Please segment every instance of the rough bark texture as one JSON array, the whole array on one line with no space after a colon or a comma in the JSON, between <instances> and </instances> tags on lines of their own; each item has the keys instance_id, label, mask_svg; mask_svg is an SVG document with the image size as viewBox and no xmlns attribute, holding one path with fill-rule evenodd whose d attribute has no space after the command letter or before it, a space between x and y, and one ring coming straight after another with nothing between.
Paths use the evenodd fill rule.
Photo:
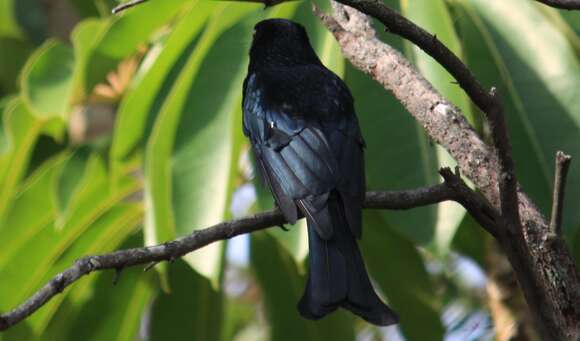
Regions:
<instances>
[{"instance_id":1,"label":"rough bark texture","mask_svg":"<svg viewBox=\"0 0 580 341\"><path fill-rule=\"evenodd\" d=\"M444 99L412 66L400 53L377 39L366 16L350 8L337 5L334 17L322 16L324 22L340 44L344 56L356 67L369 75L392 93L424 128L432 139L446 149L458 163L462 173L469 178L499 212L506 213L501 205L499 184L504 180L500 178L500 163L493 148L483 142L456 107ZM544 338L551 340L574 340L578 337L580 318L580 284L572 256L561 237L550 232L547 221L528 197L518 189L519 221L515 227L509 216L499 223L497 239L509 259ZM382 2L371 0L339 0L344 4L350 5L381 20L389 30L407 38L421 33L405 31L410 24L406 19L401 21L398 14L386 8ZM429 53L430 49L420 45L425 39L416 37L411 40ZM436 59L447 58L441 52ZM469 94L468 87L464 87Z\"/></svg>"}]
</instances>

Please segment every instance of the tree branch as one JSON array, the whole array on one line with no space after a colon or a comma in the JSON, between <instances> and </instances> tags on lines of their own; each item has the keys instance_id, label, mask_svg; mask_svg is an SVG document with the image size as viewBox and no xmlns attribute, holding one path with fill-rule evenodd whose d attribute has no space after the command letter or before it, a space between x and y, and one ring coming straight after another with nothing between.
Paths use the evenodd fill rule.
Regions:
<instances>
[{"instance_id":1,"label":"tree branch","mask_svg":"<svg viewBox=\"0 0 580 341\"><path fill-rule=\"evenodd\" d=\"M184 237L158 245L122 250L102 255L88 256L78 260L66 270L58 274L23 303L11 311L0 315L0 331L5 330L17 324L36 311L67 287L84 276L94 271L112 269L118 272L127 267L146 264L154 264L164 261L170 261L217 241L224 240L240 235L287 223L281 213L277 210L271 210L248 217L221 223L204 229L196 230ZM470 190L457 174L453 174L449 169L440 171L446 181L442 184L405 191L375 191L367 192L364 207L372 209L384 209L403 210L452 200L464 205L469 212L487 222L495 217L489 217L487 211L492 209L481 196ZM497 233L492 227L489 232Z\"/></svg>"},{"instance_id":2,"label":"tree branch","mask_svg":"<svg viewBox=\"0 0 580 341\"><path fill-rule=\"evenodd\" d=\"M550 243L545 243L544 233L549 230L546 220L529 198L523 193L517 191L517 182L513 173L513 161L501 106L494 91L486 93L464 64L436 39L379 1L373 0L340 0L380 20L390 30L415 43L446 67L456 78L471 98L485 111L494 130L493 135L497 153L482 141L458 109L441 96L423 76L397 51L379 40L365 15L348 7L335 4L333 16L318 13L324 23L333 34L341 47L344 56L357 68L363 71L394 94L412 116L419 122L434 141L446 149L457 162L463 174L470 179L499 214L497 239L504 249L516 274L527 301L538 322L537 326L546 339L554 340L575 339L580 318L580 285L575 264L566 245L560 238L552 239Z\"/></svg>"},{"instance_id":3,"label":"tree branch","mask_svg":"<svg viewBox=\"0 0 580 341\"><path fill-rule=\"evenodd\" d=\"M535 0L548 6L561 9L574 10L580 10L580 1L578 0Z\"/></svg>"},{"instance_id":4,"label":"tree branch","mask_svg":"<svg viewBox=\"0 0 580 341\"><path fill-rule=\"evenodd\" d=\"M336 0L343 4L354 8L379 20L385 27L387 31L398 35L410 41L420 48L433 58L452 75L470 98L486 115L491 126L494 143L498 156L501 176L499 181L502 216L510 220L511 225L515 230L519 225L519 219L517 189L517 183L511 149L503 112L503 106L496 93L495 87L488 91L482 86L465 64L434 35L429 33L386 5L380 0Z\"/></svg>"},{"instance_id":5,"label":"tree branch","mask_svg":"<svg viewBox=\"0 0 580 341\"><path fill-rule=\"evenodd\" d=\"M136 6L145 2L149 0L133 0L126 3L116 6L112 11L113 14L117 14L130 8Z\"/></svg>"},{"instance_id":6,"label":"tree branch","mask_svg":"<svg viewBox=\"0 0 580 341\"><path fill-rule=\"evenodd\" d=\"M561 231L562 213L564 204L565 188L568 170L571 162L571 156L567 155L560 151L556 152L555 169L555 173L553 195L552 208L550 226L550 231L556 235L561 236Z\"/></svg>"}]
</instances>

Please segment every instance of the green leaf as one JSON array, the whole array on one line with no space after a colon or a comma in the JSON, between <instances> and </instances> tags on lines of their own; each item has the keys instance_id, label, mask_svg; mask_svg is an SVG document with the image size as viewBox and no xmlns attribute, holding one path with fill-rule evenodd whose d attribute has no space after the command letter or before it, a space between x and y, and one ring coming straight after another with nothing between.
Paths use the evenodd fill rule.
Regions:
<instances>
[{"instance_id":1,"label":"green leaf","mask_svg":"<svg viewBox=\"0 0 580 341\"><path fill-rule=\"evenodd\" d=\"M403 14L437 37L443 43L456 55L462 58L462 48L454 28L451 16L443 0L417 0L413 1L401 0ZM459 107L470 123L474 125L478 122L472 113L469 98L457 84L452 76L437 62L416 46L412 46L408 51L407 55L414 61L418 69L426 78L445 98ZM452 203L442 203L436 206L436 217L434 229L435 233L433 243L435 250L441 255L445 255L448 251L455 232L465 214L465 210L459 205ZM439 167L455 167L456 163L441 146L435 147Z\"/></svg>"},{"instance_id":2,"label":"green leaf","mask_svg":"<svg viewBox=\"0 0 580 341\"><path fill-rule=\"evenodd\" d=\"M150 274L146 274L139 268L124 269L116 285L112 285L113 279L115 275L115 271L101 272L96 280L94 293L89 301L85 303L79 312L69 317L70 324L66 336L62 340L134 340L139 339L139 334L142 318L152 299L155 291ZM137 246L140 238L133 238L129 246Z\"/></svg>"},{"instance_id":3,"label":"green leaf","mask_svg":"<svg viewBox=\"0 0 580 341\"><path fill-rule=\"evenodd\" d=\"M107 20L91 18L83 21L76 25L71 35L71 39L73 46L76 63L74 69L74 88L73 99L80 100L87 95L91 89L86 88L89 69L97 64L90 65L90 60L99 42L95 38L103 35L105 31L109 28L110 24Z\"/></svg>"},{"instance_id":4,"label":"green leaf","mask_svg":"<svg viewBox=\"0 0 580 341\"><path fill-rule=\"evenodd\" d=\"M82 207L75 211L69 223L60 230L56 230L52 222L48 223L13 253L13 257L5 260L5 264L0 270L0 285L2 289L0 294L2 309L14 306L40 286L50 270L53 263L74 244L73 243L91 228L95 222L113 206L120 199L118 195L106 196L101 193L97 193L93 202L94 207ZM11 283L19 283L19 285L11 285Z\"/></svg>"},{"instance_id":5,"label":"green leaf","mask_svg":"<svg viewBox=\"0 0 580 341\"><path fill-rule=\"evenodd\" d=\"M116 186L111 186L108 175L106 172L105 165L101 157L93 154L89 160L84 174L81 181L71 195L70 202L64 215L60 216L56 223L56 227L63 230L72 229L76 229L90 223L128 196L138 191L142 188L142 184L132 175L124 176Z\"/></svg>"},{"instance_id":6,"label":"green leaf","mask_svg":"<svg viewBox=\"0 0 580 341\"><path fill-rule=\"evenodd\" d=\"M344 311L336 312L321 320L311 321L301 317L296 307L305 287L306 278L299 275L297 267L292 256L268 234L263 232L256 232L251 235L251 262L262 291L266 313L271 327L270 332L270 339L275 340L354 340L353 316L348 312Z\"/></svg>"},{"instance_id":7,"label":"green leaf","mask_svg":"<svg viewBox=\"0 0 580 341\"><path fill-rule=\"evenodd\" d=\"M74 54L71 48L62 43L55 40L49 40L33 54L27 63L23 71L21 84L24 101L29 107L32 113L42 118L65 117L71 104L70 101L72 90L72 86L74 62Z\"/></svg>"},{"instance_id":8,"label":"green leaf","mask_svg":"<svg viewBox=\"0 0 580 341\"><path fill-rule=\"evenodd\" d=\"M16 0L0 0L0 36L6 37L17 38L22 38L23 36L22 32L18 24L15 7Z\"/></svg>"},{"instance_id":9,"label":"green leaf","mask_svg":"<svg viewBox=\"0 0 580 341\"><path fill-rule=\"evenodd\" d=\"M237 21L256 8L253 4L221 5L214 14L161 108L147 144L145 172L146 176L146 201L151 208L146 221L146 240L148 245L190 233L192 229L199 229L222 221L225 215L230 171L231 163L233 114L239 113L240 90L243 77L244 55L236 44L241 38L250 34L252 28L246 23L218 38ZM223 243L214 243L195 253L184 256L188 263L217 286L221 265Z\"/></svg>"},{"instance_id":10,"label":"green leaf","mask_svg":"<svg viewBox=\"0 0 580 341\"><path fill-rule=\"evenodd\" d=\"M119 162L127 156L143 138L148 120L152 120L149 116L155 116L172 83L176 80L176 75L184 62L179 60L188 55L190 47L198 33L202 28L215 4L210 2L197 2L177 24L164 45L153 50L160 55L154 59L153 64L134 88L125 98L121 104L116 122L113 143L111 150L111 158Z\"/></svg>"},{"instance_id":11,"label":"green leaf","mask_svg":"<svg viewBox=\"0 0 580 341\"><path fill-rule=\"evenodd\" d=\"M146 42L154 31L158 29L165 24L179 13L187 2L186 0L171 0L169 1L152 1L133 8L122 15L113 17L112 23L106 32L99 41L97 49L99 53L117 59L121 59L131 54L139 44Z\"/></svg>"},{"instance_id":12,"label":"green leaf","mask_svg":"<svg viewBox=\"0 0 580 341\"><path fill-rule=\"evenodd\" d=\"M545 18L550 21L552 25L562 33L566 38L571 46L575 50L576 55L580 57L580 23L577 22L580 20L580 13L577 11L563 11L547 6L542 6L538 3L536 7ZM573 17L578 21L574 23ZM574 13L571 16L570 13Z\"/></svg>"},{"instance_id":13,"label":"green leaf","mask_svg":"<svg viewBox=\"0 0 580 341\"><path fill-rule=\"evenodd\" d=\"M174 0L170 1L151 1L130 10L119 16L110 17L105 26L99 28L97 37L92 38L96 41L83 69L79 74L84 74L84 83L83 88L86 92L90 92L96 84L103 81L108 73L115 68L121 60L135 53L140 44L147 43L154 33L173 19L185 8L189 6L185 0ZM197 23L191 22L192 27Z\"/></svg>"},{"instance_id":14,"label":"green leaf","mask_svg":"<svg viewBox=\"0 0 580 341\"><path fill-rule=\"evenodd\" d=\"M407 340L442 340L445 331L440 320L441 306L436 295L436 291L426 270L421 256L414 245L387 224L377 212L365 212L364 218L365 228L361 245L370 274L388 298L388 304L401 315L400 326Z\"/></svg>"},{"instance_id":15,"label":"green leaf","mask_svg":"<svg viewBox=\"0 0 580 341\"><path fill-rule=\"evenodd\" d=\"M52 159L40 167L24 182L19 191L12 200L11 208L7 213L0 226L0 269L6 265L6 262L14 257L14 253L27 242L35 238L40 231L56 217L56 207L55 198L48 193L52 192L56 176L62 167L63 163L66 158L65 156L60 156ZM32 210L35 214L30 214Z\"/></svg>"},{"instance_id":16,"label":"green leaf","mask_svg":"<svg viewBox=\"0 0 580 341\"><path fill-rule=\"evenodd\" d=\"M10 206L12 197L20 180L24 175L30 159L32 151L41 131L43 124L39 119L33 116L19 98L10 101L3 114L3 125L7 136L8 146L8 152L0 156L0 221Z\"/></svg>"},{"instance_id":17,"label":"green leaf","mask_svg":"<svg viewBox=\"0 0 580 341\"><path fill-rule=\"evenodd\" d=\"M55 274L63 271L77 259L84 256L104 253L113 251L133 233L142 220L143 212L141 205L135 204L118 204L102 216L74 242L50 269L40 282L44 283L50 280ZM39 311L29 318L28 322L36 335L42 335L49 322L53 321L54 314L65 298L69 299L74 306L89 305L91 310L95 308L87 300L94 283L94 278L88 278L76 283L64 293L54 298ZM134 324L123 325L124 330L133 328ZM139 322L140 310L132 313L137 314L137 325ZM135 323L134 318L127 317L126 321ZM111 292L117 288L110 287ZM120 330L118 334L124 334Z\"/></svg>"},{"instance_id":18,"label":"green leaf","mask_svg":"<svg viewBox=\"0 0 580 341\"><path fill-rule=\"evenodd\" d=\"M577 57L563 34L528 1L516 0L510 2L469 0L460 2L465 13L463 31L470 68L487 85L496 85L502 95L515 158L518 177L524 189L546 215L550 212L554 157L557 150L562 150L571 155L580 155L580 144L577 139L580 134L580 67ZM580 202L580 167L572 167L568 176L566 207L572 207L573 203ZM564 225L566 234L569 238L580 221L580 210L569 209L564 211ZM508 15L511 20L504 20Z\"/></svg>"},{"instance_id":19,"label":"green leaf","mask_svg":"<svg viewBox=\"0 0 580 341\"><path fill-rule=\"evenodd\" d=\"M150 340L219 340L222 331L223 299L223 292L215 290L208 280L194 272L182 260L178 260L169 266L168 272L171 289L171 293L161 293L157 296L151 309L151 328Z\"/></svg>"}]
</instances>

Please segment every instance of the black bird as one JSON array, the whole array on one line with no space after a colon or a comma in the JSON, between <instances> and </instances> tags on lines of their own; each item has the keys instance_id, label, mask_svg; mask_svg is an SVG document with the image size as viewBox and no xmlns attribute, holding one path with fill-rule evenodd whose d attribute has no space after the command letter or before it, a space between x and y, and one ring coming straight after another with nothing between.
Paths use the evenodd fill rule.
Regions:
<instances>
[{"instance_id":1,"label":"black bird","mask_svg":"<svg viewBox=\"0 0 580 341\"><path fill-rule=\"evenodd\" d=\"M365 145L354 110L352 95L342 80L322 64L310 44L305 29L299 24L284 19L269 19L256 24L250 54L250 61L243 91L243 126L245 135L249 137L259 169L284 217L291 223L295 223L301 211L307 219L309 243L309 274L305 292L298 305L301 315L309 319L319 319L342 306L377 326L397 323L399 317L379 299L370 282L356 239L361 237L362 205L365 194L365 180L363 150Z\"/></svg>"}]
</instances>

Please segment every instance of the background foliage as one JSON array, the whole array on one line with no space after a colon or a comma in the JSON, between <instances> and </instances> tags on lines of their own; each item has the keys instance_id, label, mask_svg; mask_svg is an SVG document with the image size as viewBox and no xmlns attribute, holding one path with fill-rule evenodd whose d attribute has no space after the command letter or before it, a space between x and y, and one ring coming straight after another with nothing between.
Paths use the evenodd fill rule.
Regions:
<instances>
[{"instance_id":1,"label":"background foliage","mask_svg":"<svg viewBox=\"0 0 580 341\"><path fill-rule=\"evenodd\" d=\"M445 151L432 143L422 130L390 95L342 59L337 43L310 12L310 2L291 2L264 11L259 4L186 0L154 0L116 17L109 14L114 0L0 1L0 301L0 312L14 307L78 257L133 246L163 242L232 217L272 207L272 200L258 182L255 196L247 143L241 132L241 84L246 71L253 24L266 17L288 17L306 25L312 43L324 63L347 81L356 99L356 106L367 144L368 189L403 189L437 183L437 167L454 164ZM107 340L155 339L236 340L343 340L384 338L413 340L460 339L487 339L493 337L480 275L489 239L457 204L446 204L404 212L366 212L362 249L377 288L401 316L401 327L377 329L341 311L317 323L301 319L294 308L303 290L307 252L306 233L302 222L288 232L273 229L231 242L214 244L175 262L145 273L138 269L125 269L117 285L112 286L113 273L98 273L83 279L0 339ZM506 106L519 177L524 188L547 215L549 211L554 152L559 149L580 157L580 15L576 12L558 12L528 0L384 0L433 33L462 58L487 86L498 86ZM487 131L480 114L446 72L418 49L386 33L384 39L407 55L440 92L457 105L484 136ZM580 259L580 165L572 163L564 222L567 239Z\"/></svg>"}]
</instances>

